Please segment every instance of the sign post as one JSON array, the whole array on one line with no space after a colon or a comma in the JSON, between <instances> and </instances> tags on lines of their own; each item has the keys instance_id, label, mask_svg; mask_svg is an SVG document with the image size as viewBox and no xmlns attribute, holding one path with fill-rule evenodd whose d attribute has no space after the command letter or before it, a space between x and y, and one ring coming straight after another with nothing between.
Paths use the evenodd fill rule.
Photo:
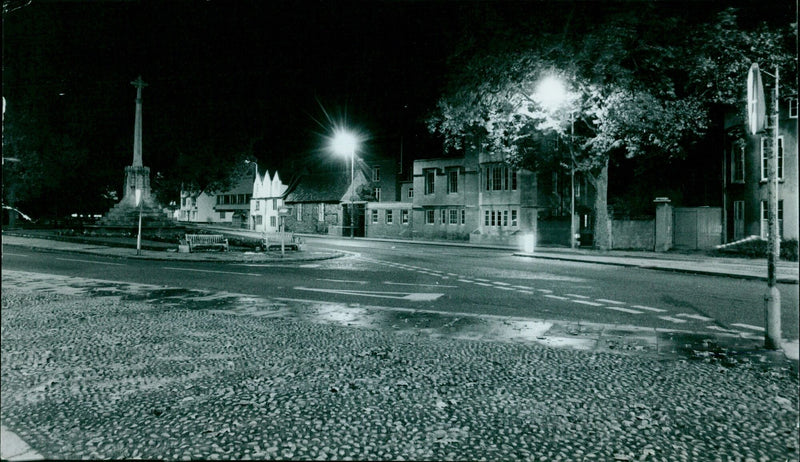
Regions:
<instances>
[{"instance_id":1,"label":"sign post","mask_svg":"<svg viewBox=\"0 0 800 462\"><path fill-rule=\"evenodd\" d=\"M280 225L281 247L281 258L285 257L284 229L285 218L289 213L289 209L286 207L280 207L279 210Z\"/></svg>"},{"instance_id":2,"label":"sign post","mask_svg":"<svg viewBox=\"0 0 800 462\"><path fill-rule=\"evenodd\" d=\"M773 96L772 133L772 148L768 161L768 238L767 261L768 279L767 290L764 296L765 304L765 349L779 349L781 344L780 293L777 287L776 265L780 255L780 245L778 221L778 173L779 125L779 71L776 66L775 75L775 83ZM765 130L766 108L764 92L758 65L754 63L748 72L747 89L747 100L748 128L750 133L754 135Z\"/></svg>"}]
</instances>

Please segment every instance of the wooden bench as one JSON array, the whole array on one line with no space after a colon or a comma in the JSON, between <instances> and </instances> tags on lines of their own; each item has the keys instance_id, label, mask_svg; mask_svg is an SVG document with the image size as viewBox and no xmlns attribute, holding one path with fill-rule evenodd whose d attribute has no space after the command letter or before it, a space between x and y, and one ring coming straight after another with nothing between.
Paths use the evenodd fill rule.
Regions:
<instances>
[{"instance_id":1,"label":"wooden bench","mask_svg":"<svg viewBox=\"0 0 800 462\"><path fill-rule=\"evenodd\" d=\"M294 236L292 232L286 232L282 233L279 232L275 233L270 233L262 234L262 247L266 250L281 250L281 242L283 241L284 249L299 251L301 248L302 240L298 237Z\"/></svg>"},{"instance_id":2,"label":"wooden bench","mask_svg":"<svg viewBox=\"0 0 800 462\"><path fill-rule=\"evenodd\" d=\"M196 249L205 248L220 248L224 251L228 251L229 246L228 241L223 235L197 234L186 234L185 237L187 243L189 246L190 253Z\"/></svg>"}]
</instances>

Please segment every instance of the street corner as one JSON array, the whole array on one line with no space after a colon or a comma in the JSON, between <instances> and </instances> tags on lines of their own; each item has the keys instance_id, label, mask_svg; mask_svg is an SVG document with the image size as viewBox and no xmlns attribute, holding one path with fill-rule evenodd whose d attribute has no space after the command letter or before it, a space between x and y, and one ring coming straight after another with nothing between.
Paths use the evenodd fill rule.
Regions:
<instances>
[{"instance_id":1,"label":"street corner","mask_svg":"<svg viewBox=\"0 0 800 462\"><path fill-rule=\"evenodd\" d=\"M43 456L33 449L16 434L4 426L0 426L0 458L4 461L27 461L44 460Z\"/></svg>"}]
</instances>

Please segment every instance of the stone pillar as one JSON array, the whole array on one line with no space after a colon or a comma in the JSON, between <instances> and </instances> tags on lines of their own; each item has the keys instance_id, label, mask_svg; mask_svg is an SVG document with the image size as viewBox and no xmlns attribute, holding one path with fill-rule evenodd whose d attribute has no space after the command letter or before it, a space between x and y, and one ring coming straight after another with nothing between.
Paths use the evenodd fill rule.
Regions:
<instances>
[{"instance_id":1,"label":"stone pillar","mask_svg":"<svg viewBox=\"0 0 800 462\"><path fill-rule=\"evenodd\" d=\"M658 197L653 201L656 205L655 230L655 252L665 252L671 249L673 242L673 207L670 205L671 201L665 197Z\"/></svg>"}]
</instances>

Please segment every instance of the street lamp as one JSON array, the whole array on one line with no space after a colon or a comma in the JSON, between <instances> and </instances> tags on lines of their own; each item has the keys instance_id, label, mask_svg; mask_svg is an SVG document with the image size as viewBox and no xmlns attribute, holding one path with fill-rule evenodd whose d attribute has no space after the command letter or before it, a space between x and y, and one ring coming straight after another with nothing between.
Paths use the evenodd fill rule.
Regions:
<instances>
[{"instance_id":1,"label":"street lamp","mask_svg":"<svg viewBox=\"0 0 800 462\"><path fill-rule=\"evenodd\" d=\"M351 132L341 129L337 129L331 141L331 150L338 155L349 156L350 160L350 188L354 188L354 162L355 152L358 146L358 138ZM351 190L350 199L350 230L351 238L354 238L355 217L354 214L354 190Z\"/></svg>"},{"instance_id":2,"label":"street lamp","mask_svg":"<svg viewBox=\"0 0 800 462\"><path fill-rule=\"evenodd\" d=\"M541 80L537 86L533 98L538 103L547 111L552 113L564 106L568 106L574 96L568 92L563 81L553 76L548 76ZM570 152L570 247L574 249L576 245L575 198L575 187L574 183L575 169L575 163L573 150L574 132L574 114L572 108L569 108L570 136L569 150Z\"/></svg>"}]
</instances>

